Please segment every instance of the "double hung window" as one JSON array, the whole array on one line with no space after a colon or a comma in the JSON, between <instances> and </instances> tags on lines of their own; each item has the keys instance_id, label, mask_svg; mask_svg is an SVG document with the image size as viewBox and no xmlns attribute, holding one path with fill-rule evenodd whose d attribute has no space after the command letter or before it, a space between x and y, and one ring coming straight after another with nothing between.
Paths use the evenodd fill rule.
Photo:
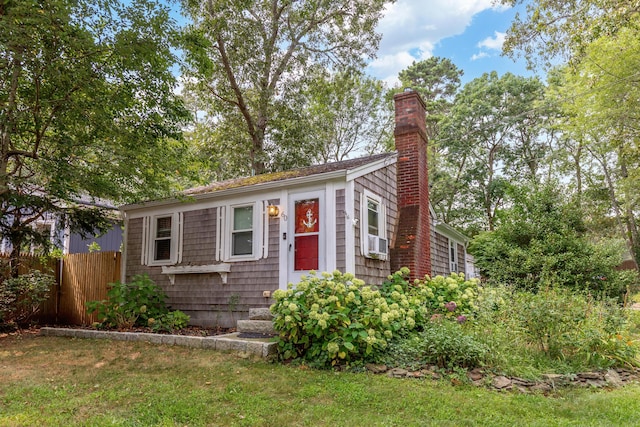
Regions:
<instances>
[{"instance_id":1,"label":"double hung window","mask_svg":"<svg viewBox=\"0 0 640 427\"><path fill-rule=\"evenodd\" d=\"M366 190L362 193L361 214L361 232L363 236L362 241L363 254L367 257L379 259L386 259L388 251L388 243L386 233L386 207L383 203L380 197Z\"/></svg>"}]
</instances>

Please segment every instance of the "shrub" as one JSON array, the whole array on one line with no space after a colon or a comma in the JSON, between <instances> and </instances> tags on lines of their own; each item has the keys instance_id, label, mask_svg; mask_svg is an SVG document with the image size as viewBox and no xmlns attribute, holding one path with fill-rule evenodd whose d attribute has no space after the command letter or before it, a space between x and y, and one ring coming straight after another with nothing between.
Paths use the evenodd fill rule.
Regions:
<instances>
[{"instance_id":1,"label":"shrub","mask_svg":"<svg viewBox=\"0 0 640 427\"><path fill-rule=\"evenodd\" d=\"M417 333L406 339L395 340L377 361L392 366L398 366L411 369L418 369L425 366L433 365L450 370L458 368L471 368L483 365L488 355L489 349L483 342L477 339L471 329L454 321L442 319L427 324L422 332Z\"/></svg>"},{"instance_id":2,"label":"shrub","mask_svg":"<svg viewBox=\"0 0 640 427\"><path fill-rule=\"evenodd\" d=\"M566 196L551 184L539 189L512 188L513 206L502 212L500 226L493 231L477 234L469 245L469 252L474 256L476 265L490 284L511 284L520 290L537 291L551 286L580 291L588 291L610 297L622 299L627 288L624 275L614 269L622 260L624 245L618 241L606 241L595 243L587 237L580 210L575 204L566 201Z\"/></svg>"},{"instance_id":3,"label":"shrub","mask_svg":"<svg viewBox=\"0 0 640 427\"><path fill-rule=\"evenodd\" d=\"M491 363L501 369L521 374L521 370L550 370L561 367L568 371L605 368L613 366L638 366L639 346L632 338L633 323L615 301L595 298L591 296L562 289L544 289L537 293L513 291L505 287L481 289L476 305L476 313L473 326L477 334L490 349Z\"/></svg>"},{"instance_id":4,"label":"shrub","mask_svg":"<svg viewBox=\"0 0 640 427\"><path fill-rule=\"evenodd\" d=\"M149 327L151 327L154 332L169 332L186 328L188 325L191 317L179 310L175 310L164 314L157 318L148 318L147 323Z\"/></svg>"},{"instance_id":5,"label":"shrub","mask_svg":"<svg viewBox=\"0 0 640 427\"><path fill-rule=\"evenodd\" d=\"M359 361L369 359L387 346L387 341L397 334L407 332L415 328L417 319L426 318L426 311L419 295L419 287L412 293L407 294L402 282L408 273L407 268L390 276L389 282L378 291L352 275L338 272L306 275L295 288L291 284L287 291L276 291L273 296L276 301L271 308L274 318L274 327L279 332L278 343L279 353L284 359L301 358L315 366L331 366L343 361Z\"/></svg>"},{"instance_id":6,"label":"shrub","mask_svg":"<svg viewBox=\"0 0 640 427\"><path fill-rule=\"evenodd\" d=\"M449 277L437 276L431 279L427 278L422 282L426 290L426 302L428 310L432 313L439 313L446 317L456 318L470 315L474 309L474 304L478 294L479 281L475 279L466 280L464 274L451 273Z\"/></svg>"},{"instance_id":7,"label":"shrub","mask_svg":"<svg viewBox=\"0 0 640 427\"><path fill-rule=\"evenodd\" d=\"M31 270L30 272L14 278L0 279L0 322L14 322L19 324L27 322L38 310L41 303L48 299L50 290L55 284L55 280L53 276L41 272L37 270Z\"/></svg>"},{"instance_id":8,"label":"shrub","mask_svg":"<svg viewBox=\"0 0 640 427\"><path fill-rule=\"evenodd\" d=\"M102 327L124 329L137 325L146 326L149 318L157 319L170 312L165 302L167 297L163 290L159 287L146 275L136 275L130 284L117 282L110 284L106 300L98 301L91 301L87 303L87 313L97 312Z\"/></svg>"}]
</instances>

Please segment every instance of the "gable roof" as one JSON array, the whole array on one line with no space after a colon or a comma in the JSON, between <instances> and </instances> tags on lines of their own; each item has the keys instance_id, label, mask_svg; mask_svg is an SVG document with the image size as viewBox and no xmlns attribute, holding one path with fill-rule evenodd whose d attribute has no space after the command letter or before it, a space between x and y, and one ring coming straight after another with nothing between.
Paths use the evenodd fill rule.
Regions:
<instances>
[{"instance_id":1,"label":"gable roof","mask_svg":"<svg viewBox=\"0 0 640 427\"><path fill-rule=\"evenodd\" d=\"M317 165L280 172L268 173L250 177L239 178L216 182L210 184L189 189L183 193L190 196L243 187L287 180L293 178L307 177L341 171L348 171L388 158L395 156L395 152L379 154L336 162Z\"/></svg>"},{"instance_id":2,"label":"gable roof","mask_svg":"<svg viewBox=\"0 0 640 427\"><path fill-rule=\"evenodd\" d=\"M253 191L260 191L289 184L294 185L312 181L325 180L341 177L350 178L358 177L358 172L366 171L370 167L385 166L397 156L396 152L384 153L336 162L317 165L280 172L268 173L250 177L235 178L185 190L173 198L154 200L122 206L121 210L130 210L176 203L186 198L191 200L206 199L210 197L221 197L230 194Z\"/></svg>"}]
</instances>

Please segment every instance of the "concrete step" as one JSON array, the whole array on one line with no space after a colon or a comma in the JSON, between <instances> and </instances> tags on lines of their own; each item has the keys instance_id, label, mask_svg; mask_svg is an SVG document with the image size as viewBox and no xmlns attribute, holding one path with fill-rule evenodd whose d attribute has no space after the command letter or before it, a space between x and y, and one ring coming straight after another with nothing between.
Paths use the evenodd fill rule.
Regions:
<instances>
[{"instance_id":1,"label":"concrete step","mask_svg":"<svg viewBox=\"0 0 640 427\"><path fill-rule=\"evenodd\" d=\"M276 333L273 326L273 322L270 320L237 320L237 333L249 333L262 334L273 335Z\"/></svg>"},{"instance_id":2,"label":"concrete step","mask_svg":"<svg viewBox=\"0 0 640 427\"><path fill-rule=\"evenodd\" d=\"M250 308L249 311L249 320L272 320L273 316L269 308Z\"/></svg>"}]
</instances>

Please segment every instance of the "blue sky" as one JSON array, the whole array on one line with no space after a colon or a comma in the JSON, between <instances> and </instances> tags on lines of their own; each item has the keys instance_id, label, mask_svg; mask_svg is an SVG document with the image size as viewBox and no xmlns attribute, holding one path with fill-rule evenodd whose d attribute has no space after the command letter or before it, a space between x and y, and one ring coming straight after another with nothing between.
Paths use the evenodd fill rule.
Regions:
<instances>
[{"instance_id":1,"label":"blue sky","mask_svg":"<svg viewBox=\"0 0 640 427\"><path fill-rule=\"evenodd\" d=\"M382 36L377 58L370 64L367 70L369 74L384 81L390 85L397 83L397 74L413 62L433 56L448 57L456 66L464 71L463 84L488 72L495 70L501 75L507 72L528 76L533 74L526 69L525 61L521 59L516 62L500 55L504 36L516 13L516 9L493 5L493 0L400 0L388 6L378 28Z\"/></svg>"},{"instance_id":2,"label":"blue sky","mask_svg":"<svg viewBox=\"0 0 640 427\"><path fill-rule=\"evenodd\" d=\"M413 62L433 56L449 58L458 68L464 71L462 81L463 85L486 72L496 71L501 75L507 72L528 76L533 74L526 69L524 58L516 62L500 55L504 35L509 27L517 10L494 4L495 0L398 0L394 3L387 6L377 29L382 36L377 57L371 61L366 71L370 75L384 81L389 87L398 84L397 76L400 71L408 67ZM173 10L172 14L182 25L186 22L179 14L177 1L164 0Z\"/></svg>"}]
</instances>

